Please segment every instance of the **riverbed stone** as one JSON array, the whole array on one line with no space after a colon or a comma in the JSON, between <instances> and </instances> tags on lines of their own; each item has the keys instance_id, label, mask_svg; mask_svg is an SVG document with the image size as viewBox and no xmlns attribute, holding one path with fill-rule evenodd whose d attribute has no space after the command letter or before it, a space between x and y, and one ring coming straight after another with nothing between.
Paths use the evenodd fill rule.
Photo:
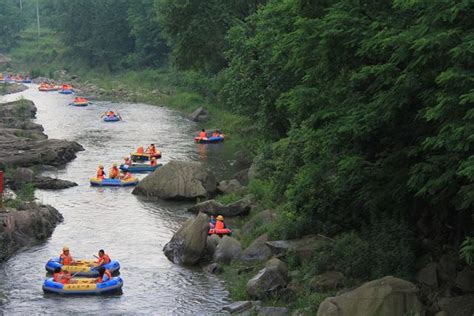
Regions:
<instances>
[{"instance_id":1,"label":"riverbed stone","mask_svg":"<svg viewBox=\"0 0 474 316\"><path fill-rule=\"evenodd\" d=\"M232 237L228 236L224 236L220 241L217 246L214 253L213 257L213 261L226 264L230 263L235 259L239 257L242 251L241 245L239 241Z\"/></svg>"},{"instance_id":2,"label":"riverbed stone","mask_svg":"<svg viewBox=\"0 0 474 316\"><path fill-rule=\"evenodd\" d=\"M264 268L258 272L259 273L249 280L246 286L246 290L250 297L254 298L259 299L269 298L276 295L285 288L288 283L288 270L286 264L282 261L278 259L274 258L266 262L265 267Z\"/></svg>"},{"instance_id":3,"label":"riverbed stone","mask_svg":"<svg viewBox=\"0 0 474 316\"><path fill-rule=\"evenodd\" d=\"M182 226L173 236L171 240L163 248L164 253L169 260L177 264L186 265L194 265L198 263L205 254L208 228L208 216L200 212L197 217L193 219L188 219Z\"/></svg>"},{"instance_id":4,"label":"riverbed stone","mask_svg":"<svg viewBox=\"0 0 474 316\"><path fill-rule=\"evenodd\" d=\"M242 253L240 259L246 262L254 262L265 261L269 259L272 255L270 248L265 244L268 240L268 234L263 234L252 242Z\"/></svg>"},{"instance_id":5,"label":"riverbed stone","mask_svg":"<svg viewBox=\"0 0 474 316\"><path fill-rule=\"evenodd\" d=\"M51 206L33 203L23 203L21 210L13 208L0 209L0 261L5 260L20 248L33 245L50 237L56 225L63 220L62 215L56 209Z\"/></svg>"},{"instance_id":6,"label":"riverbed stone","mask_svg":"<svg viewBox=\"0 0 474 316\"><path fill-rule=\"evenodd\" d=\"M474 292L474 269L468 266L466 266L463 270L458 273L455 282L456 287L458 288L464 292Z\"/></svg>"},{"instance_id":7,"label":"riverbed stone","mask_svg":"<svg viewBox=\"0 0 474 316\"><path fill-rule=\"evenodd\" d=\"M150 197L156 197L168 200L181 200L203 198L207 198L216 192L216 179L214 175L205 169L203 165L197 162L179 161L171 161L147 176L139 182L133 191L133 194L142 195Z\"/></svg>"},{"instance_id":8,"label":"riverbed stone","mask_svg":"<svg viewBox=\"0 0 474 316\"><path fill-rule=\"evenodd\" d=\"M423 310L422 305L417 296L418 290L414 283L390 276L368 282L353 290L338 296L326 298L320 305L318 309L317 316L377 316L381 315L388 316L413 315L421 316Z\"/></svg>"},{"instance_id":9,"label":"riverbed stone","mask_svg":"<svg viewBox=\"0 0 474 316\"><path fill-rule=\"evenodd\" d=\"M251 201L247 198L243 198L235 202L225 205L215 200L208 200L197 204L189 208L188 207L188 211L194 213L202 212L207 214L216 216L221 215L225 217L232 217L248 215L252 207Z\"/></svg>"},{"instance_id":10,"label":"riverbed stone","mask_svg":"<svg viewBox=\"0 0 474 316\"><path fill-rule=\"evenodd\" d=\"M226 180L220 181L217 187L217 189L220 193L224 194L228 194L238 192L242 190L242 186L239 181L235 179L230 179L232 180Z\"/></svg>"}]
</instances>

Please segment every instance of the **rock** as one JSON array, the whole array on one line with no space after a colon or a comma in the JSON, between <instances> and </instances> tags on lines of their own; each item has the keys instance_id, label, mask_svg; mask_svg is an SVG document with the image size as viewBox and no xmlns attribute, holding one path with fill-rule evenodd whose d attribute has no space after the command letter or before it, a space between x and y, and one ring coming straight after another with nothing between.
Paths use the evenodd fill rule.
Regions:
<instances>
[{"instance_id":1,"label":"rock","mask_svg":"<svg viewBox=\"0 0 474 316\"><path fill-rule=\"evenodd\" d=\"M207 119L208 113L209 112L202 107L199 107L199 108L189 115L189 119L196 122L203 122L203 119Z\"/></svg>"},{"instance_id":2,"label":"rock","mask_svg":"<svg viewBox=\"0 0 474 316\"><path fill-rule=\"evenodd\" d=\"M235 162L235 166L236 170L240 170L239 171L250 168L251 164L252 164L252 160L249 156L248 152L244 150L240 150L236 152L235 152L234 156Z\"/></svg>"},{"instance_id":3,"label":"rock","mask_svg":"<svg viewBox=\"0 0 474 316\"><path fill-rule=\"evenodd\" d=\"M13 83L5 85L5 89L4 91L0 90L0 95L3 95L17 93L27 90L29 88L25 85L20 83Z\"/></svg>"},{"instance_id":4,"label":"rock","mask_svg":"<svg viewBox=\"0 0 474 316\"><path fill-rule=\"evenodd\" d=\"M23 203L22 210L10 208L6 209L0 209L0 261L5 260L17 250L23 247L30 246L44 240L50 237L56 225L63 220L62 215L54 208L50 206L33 203Z\"/></svg>"},{"instance_id":5,"label":"rock","mask_svg":"<svg viewBox=\"0 0 474 316\"><path fill-rule=\"evenodd\" d=\"M228 264L234 259L239 257L242 251L240 242L233 238L228 236L224 236L218 244L214 253L213 257L213 261Z\"/></svg>"},{"instance_id":6,"label":"rock","mask_svg":"<svg viewBox=\"0 0 474 316\"><path fill-rule=\"evenodd\" d=\"M455 282L456 287L463 291L464 292L474 292L474 269L467 266L459 273L458 272Z\"/></svg>"},{"instance_id":7,"label":"rock","mask_svg":"<svg viewBox=\"0 0 474 316\"><path fill-rule=\"evenodd\" d=\"M435 263L430 263L425 267L416 273L416 277L415 277L417 281L423 284L433 288L437 288L438 287L437 274L437 264Z\"/></svg>"},{"instance_id":8,"label":"rock","mask_svg":"<svg viewBox=\"0 0 474 316\"><path fill-rule=\"evenodd\" d=\"M283 256L290 252L296 254L298 258L302 261L308 261L312 259L313 254L317 251L322 243L326 242L323 238L313 235L307 235L300 239L290 240L270 241L266 243L270 248L273 254L277 256Z\"/></svg>"},{"instance_id":9,"label":"rock","mask_svg":"<svg viewBox=\"0 0 474 316\"><path fill-rule=\"evenodd\" d=\"M449 253L451 254L446 254L441 257L438 263L438 268L437 272L438 278L442 281L450 281L455 279L457 271L456 271L458 259L457 260L458 257L456 253Z\"/></svg>"},{"instance_id":10,"label":"rock","mask_svg":"<svg viewBox=\"0 0 474 316\"><path fill-rule=\"evenodd\" d=\"M249 280L246 286L246 290L250 297L258 299L267 298L277 295L279 291L285 288L288 283L288 271L285 263L278 259L275 258L270 260L266 263L265 268L259 271L253 278Z\"/></svg>"},{"instance_id":11,"label":"rock","mask_svg":"<svg viewBox=\"0 0 474 316\"><path fill-rule=\"evenodd\" d=\"M194 265L202 258L205 253L208 228L208 216L200 212L196 218L187 220L183 225L173 236L170 242L165 245L163 249L164 253L169 260L177 264L188 265Z\"/></svg>"},{"instance_id":12,"label":"rock","mask_svg":"<svg viewBox=\"0 0 474 316\"><path fill-rule=\"evenodd\" d=\"M243 261L249 262L256 261L265 261L269 259L272 255L270 248L265 244L268 240L268 234L264 234L252 242L252 244L243 251L240 258Z\"/></svg>"},{"instance_id":13,"label":"rock","mask_svg":"<svg viewBox=\"0 0 474 316\"><path fill-rule=\"evenodd\" d=\"M206 251L208 255L213 256L218 245L221 239L218 235L214 234L207 237L206 246Z\"/></svg>"},{"instance_id":14,"label":"rock","mask_svg":"<svg viewBox=\"0 0 474 316\"><path fill-rule=\"evenodd\" d=\"M311 290L321 292L325 292L337 289L343 286L345 281L344 275L340 272L336 271L328 271L322 274L314 276L310 281L309 285Z\"/></svg>"},{"instance_id":15,"label":"rock","mask_svg":"<svg viewBox=\"0 0 474 316\"><path fill-rule=\"evenodd\" d=\"M221 266L217 263L211 263L203 268L203 269L206 273L213 274L218 274L222 272L222 270Z\"/></svg>"},{"instance_id":16,"label":"rock","mask_svg":"<svg viewBox=\"0 0 474 316\"><path fill-rule=\"evenodd\" d=\"M288 308L282 307L261 307L258 312L257 316L284 316L289 315L289 311Z\"/></svg>"},{"instance_id":17,"label":"rock","mask_svg":"<svg viewBox=\"0 0 474 316\"><path fill-rule=\"evenodd\" d=\"M20 188L24 185L33 181L34 177L34 173L31 169L25 168L18 168L13 170L12 169L11 175L8 180L9 180L9 186L13 189L18 189Z\"/></svg>"},{"instance_id":18,"label":"rock","mask_svg":"<svg viewBox=\"0 0 474 316\"><path fill-rule=\"evenodd\" d=\"M247 221L241 229L241 233L242 235L246 235L252 233L255 229L259 227L264 223L272 222L277 219L276 218L276 213L270 210L265 210L261 212L252 217L249 221Z\"/></svg>"},{"instance_id":19,"label":"rock","mask_svg":"<svg viewBox=\"0 0 474 316\"><path fill-rule=\"evenodd\" d=\"M472 316L474 313L474 294L465 294L467 295L459 296L455 297L443 298L438 301L438 304L442 311L443 311L449 316Z\"/></svg>"},{"instance_id":20,"label":"rock","mask_svg":"<svg viewBox=\"0 0 474 316\"><path fill-rule=\"evenodd\" d=\"M251 209L251 200L244 198L235 202L225 205L215 200L210 200L199 203L189 208L188 207L188 211L194 213L202 212L207 214L216 216L221 215L225 217L231 217L248 215Z\"/></svg>"},{"instance_id":21,"label":"rock","mask_svg":"<svg viewBox=\"0 0 474 316\"><path fill-rule=\"evenodd\" d=\"M422 306L417 297L418 290L415 285L410 282L389 276L369 282L353 290L339 296L326 298L320 305L316 316L377 316L381 315L388 316L413 315L422 315Z\"/></svg>"},{"instance_id":22,"label":"rock","mask_svg":"<svg viewBox=\"0 0 474 316\"><path fill-rule=\"evenodd\" d=\"M234 179L230 180L228 180L220 181L217 187L217 189L220 193L225 194L233 193L238 192L242 190L242 186L238 180Z\"/></svg>"},{"instance_id":23,"label":"rock","mask_svg":"<svg viewBox=\"0 0 474 316\"><path fill-rule=\"evenodd\" d=\"M227 311L232 314L233 313L238 313L246 310L251 308L252 306L252 302L250 301L237 301L223 307L223 310Z\"/></svg>"},{"instance_id":24,"label":"rock","mask_svg":"<svg viewBox=\"0 0 474 316\"><path fill-rule=\"evenodd\" d=\"M34 180L34 184L36 188L40 189L49 190L57 190L64 189L72 187L77 186L77 183L65 180L50 178L51 177L36 176Z\"/></svg>"},{"instance_id":25,"label":"rock","mask_svg":"<svg viewBox=\"0 0 474 316\"><path fill-rule=\"evenodd\" d=\"M161 167L156 170L142 179L133 191L134 194L171 200L180 200L187 199L206 198L213 194L216 190L216 179L214 175L206 170L200 163L194 162L172 161Z\"/></svg>"},{"instance_id":26,"label":"rock","mask_svg":"<svg viewBox=\"0 0 474 316\"><path fill-rule=\"evenodd\" d=\"M240 184L244 186L248 185L249 181L248 174L249 169L244 169L235 173L233 177L238 181L239 181Z\"/></svg>"}]
</instances>

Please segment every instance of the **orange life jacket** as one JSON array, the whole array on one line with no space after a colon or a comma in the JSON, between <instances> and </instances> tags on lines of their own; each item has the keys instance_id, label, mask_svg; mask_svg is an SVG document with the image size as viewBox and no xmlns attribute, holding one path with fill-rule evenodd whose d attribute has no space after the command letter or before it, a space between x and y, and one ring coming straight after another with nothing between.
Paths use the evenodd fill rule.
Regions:
<instances>
[{"instance_id":1,"label":"orange life jacket","mask_svg":"<svg viewBox=\"0 0 474 316\"><path fill-rule=\"evenodd\" d=\"M63 252L60 257L60 263L61 261L63 265L68 265L72 264L73 260L72 256L70 255L72 254L67 255L66 256Z\"/></svg>"},{"instance_id":2,"label":"orange life jacket","mask_svg":"<svg viewBox=\"0 0 474 316\"><path fill-rule=\"evenodd\" d=\"M53 281L56 282L60 282L60 277L61 273L54 273L53 276Z\"/></svg>"},{"instance_id":3,"label":"orange life jacket","mask_svg":"<svg viewBox=\"0 0 474 316\"><path fill-rule=\"evenodd\" d=\"M216 230L223 229L225 228L224 223L225 222L221 221L218 220L215 225L215 228Z\"/></svg>"},{"instance_id":4,"label":"orange life jacket","mask_svg":"<svg viewBox=\"0 0 474 316\"><path fill-rule=\"evenodd\" d=\"M137 153L139 154L143 154L144 150L143 146L141 146L137 148Z\"/></svg>"},{"instance_id":5,"label":"orange life jacket","mask_svg":"<svg viewBox=\"0 0 474 316\"><path fill-rule=\"evenodd\" d=\"M107 254L104 254L102 257L101 256L97 262L97 264L101 265L102 264L106 264L110 263L111 259L110 258Z\"/></svg>"},{"instance_id":6,"label":"orange life jacket","mask_svg":"<svg viewBox=\"0 0 474 316\"><path fill-rule=\"evenodd\" d=\"M156 166L157 165L157 161L155 160L151 160L150 162L150 166Z\"/></svg>"},{"instance_id":7,"label":"orange life jacket","mask_svg":"<svg viewBox=\"0 0 474 316\"><path fill-rule=\"evenodd\" d=\"M147 152L150 154L156 154L156 147L152 146L148 148Z\"/></svg>"},{"instance_id":8,"label":"orange life jacket","mask_svg":"<svg viewBox=\"0 0 474 316\"><path fill-rule=\"evenodd\" d=\"M212 137L218 137L221 135L218 133L214 133L213 132Z\"/></svg>"},{"instance_id":9,"label":"orange life jacket","mask_svg":"<svg viewBox=\"0 0 474 316\"><path fill-rule=\"evenodd\" d=\"M97 172L97 178L100 179L104 179L104 173L103 169L99 168Z\"/></svg>"},{"instance_id":10,"label":"orange life jacket","mask_svg":"<svg viewBox=\"0 0 474 316\"><path fill-rule=\"evenodd\" d=\"M112 167L110 175L110 178L115 178L119 177L120 171L119 173L119 169L116 167Z\"/></svg>"},{"instance_id":11,"label":"orange life jacket","mask_svg":"<svg viewBox=\"0 0 474 316\"><path fill-rule=\"evenodd\" d=\"M207 136L206 132L201 131L199 134L199 137L202 138L206 138Z\"/></svg>"},{"instance_id":12,"label":"orange life jacket","mask_svg":"<svg viewBox=\"0 0 474 316\"><path fill-rule=\"evenodd\" d=\"M106 280L110 280L112 279L112 275L109 270L106 269L104 273L104 276L106 276L109 278ZM103 282L103 277L99 276L97 282L99 283Z\"/></svg>"}]
</instances>

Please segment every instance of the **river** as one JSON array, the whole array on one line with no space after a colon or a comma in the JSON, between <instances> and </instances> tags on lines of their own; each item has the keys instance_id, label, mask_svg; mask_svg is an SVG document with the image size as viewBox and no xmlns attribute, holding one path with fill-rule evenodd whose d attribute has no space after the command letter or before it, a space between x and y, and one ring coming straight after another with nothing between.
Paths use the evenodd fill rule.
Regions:
<instances>
[{"instance_id":1,"label":"river","mask_svg":"<svg viewBox=\"0 0 474 316\"><path fill-rule=\"evenodd\" d=\"M172 160L199 160L212 167L219 178L225 177L229 171L231 153L222 145L195 145L191 138L198 127L175 111L162 107L141 104L98 102L84 108L68 106L73 97L52 92L46 93L37 91L36 85L29 85L30 89L21 93L0 97L0 101L10 101L22 97L32 100L38 109L36 122L42 124L48 137L78 141L86 150L77 154L77 158L63 167L42 174L76 182L78 186L64 190L52 191L37 190L35 194L38 201L54 206L64 215L64 222L57 226L52 236L44 243L22 250L5 262L0 264L0 313L11 314L77 313L96 314L103 313L128 314L206 314L218 312L228 300L228 293L222 281L215 277L202 272L199 268L191 269L172 264L164 255L162 249L182 223L191 216L186 211L187 204L183 203L147 200L131 194L132 188L98 188L89 186L89 178L95 174L98 164L102 163L108 171L112 162L120 163L125 155L133 151L136 146L154 143L163 154L162 164ZM48 259L59 255L64 244L69 246L74 258L90 258L102 248L121 263L121 276L124 280L123 294L114 296L64 297L44 294L41 287L46 275L44 266ZM118 110L123 116L124 122L106 123L101 121L98 115L108 109Z\"/></svg>"}]
</instances>

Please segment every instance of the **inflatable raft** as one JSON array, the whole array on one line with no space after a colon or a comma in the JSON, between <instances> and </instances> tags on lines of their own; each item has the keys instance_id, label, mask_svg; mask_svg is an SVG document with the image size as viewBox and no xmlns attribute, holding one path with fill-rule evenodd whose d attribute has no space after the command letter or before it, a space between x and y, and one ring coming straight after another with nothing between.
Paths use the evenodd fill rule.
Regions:
<instances>
[{"instance_id":1,"label":"inflatable raft","mask_svg":"<svg viewBox=\"0 0 474 316\"><path fill-rule=\"evenodd\" d=\"M229 235L233 232L230 229L226 228L222 229L209 229L208 234L209 235L217 234L218 235Z\"/></svg>"},{"instance_id":2,"label":"inflatable raft","mask_svg":"<svg viewBox=\"0 0 474 316\"><path fill-rule=\"evenodd\" d=\"M151 159L151 157L154 157L158 159L162 157L161 152L157 151L155 154L141 153L136 153L136 152L131 154L131 160L134 161L147 161Z\"/></svg>"},{"instance_id":3,"label":"inflatable raft","mask_svg":"<svg viewBox=\"0 0 474 316\"><path fill-rule=\"evenodd\" d=\"M96 264L94 260L76 260L74 265L63 266L60 262L60 258L52 258L47 262L45 267L48 272L53 273L56 268L60 267L65 270L69 271L72 275L76 273L77 276L88 277L98 277L98 272L96 268L93 268ZM120 263L116 260L111 260L109 263L102 266L114 274L118 273L120 269Z\"/></svg>"},{"instance_id":4,"label":"inflatable raft","mask_svg":"<svg viewBox=\"0 0 474 316\"><path fill-rule=\"evenodd\" d=\"M221 136L205 138L195 137L194 139L196 143L209 144L215 143L219 143L224 141L224 137L222 134Z\"/></svg>"},{"instance_id":5,"label":"inflatable raft","mask_svg":"<svg viewBox=\"0 0 474 316\"><path fill-rule=\"evenodd\" d=\"M133 164L129 166L129 165L122 164L121 166L120 164L120 170L125 171L127 171L133 173L141 173L152 172L157 169L157 168L162 166L162 164L158 164L155 166L151 166L147 164Z\"/></svg>"},{"instance_id":6,"label":"inflatable raft","mask_svg":"<svg viewBox=\"0 0 474 316\"><path fill-rule=\"evenodd\" d=\"M121 117L117 115L113 115L115 116L104 116L103 119L104 122L114 122L121 121Z\"/></svg>"},{"instance_id":7,"label":"inflatable raft","mask_svg":"<svg viewBox=\"0 0 474 316\"><path fill-rule=\"evenodd\" d=\"M53 278L49 278L44 281L43 286L43 291L46 293L52 293L64 295L95 295L106 294L121 293L123 282L122 278L118 277L113 277L112 279L104 282L96 283L95 279L77 279L77 283L73 284L63 284L58 282L54 282Z\"/></svg>"},{"instance_id":8,"label":"inflatable raft","mask_svg":"<svg viewBox=\"0 0 474 316\"><path fill-rule=\"evenodd\" d=\"M113 179L107 178L102 180L96 179L98 178L91 178L89 183L93 186L111 186L118 187L133 186L137 185L139 180L136 178L131 177L133 178L127 179L129 180Z\"/></svg>"},{"instance_id":9,"label":"inflatable raft","mask_svg":"<svg viewBox=\"0 0 474 316\"><path fill-rule=\"evenodd\" d=\"M89 101L85 101L77 102L74 101L70 103L70 105L78 107L84 107L89 105Z\"/></svg>"},{"instance_id":10,"label":"inflatable raft","mask_svg":"<svg viewBox=\"0 0 474 316\"><path fill-rule=\"evenodd\" d=\"M51 86L47 87L45 86L41 86L37 89L40 91L44 92L57 91L58 89L59 88Z\"/></svg>"},{"instance_id":11,"label":"inflatable raft","mask_svg":"<svg viewBox=\"0 0 474 316\"><path fill-rule=\"evenodd\" d=\"M61 94L72 94L74 91L71 89L60 89L59 92Z\"/></svg>"}]
</instances>

